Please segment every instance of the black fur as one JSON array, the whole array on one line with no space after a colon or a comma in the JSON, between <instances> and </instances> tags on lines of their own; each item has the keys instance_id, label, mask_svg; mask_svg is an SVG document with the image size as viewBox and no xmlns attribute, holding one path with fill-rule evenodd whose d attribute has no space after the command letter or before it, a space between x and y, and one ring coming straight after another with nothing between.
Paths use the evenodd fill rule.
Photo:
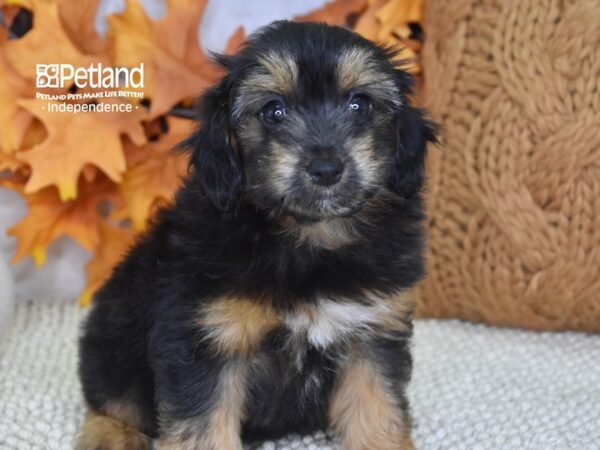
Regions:
<instances>
[{"instance_id":1,"label":"black fur","mask_svg":"<svg viewBox=\"0 0 600 450\"><path fill-rule=\"evenodd\" d=\"M411 107L406 99L410 92L409 76L389 63L390 53L345 30L316 24L297 25L283 22L274 25L255 36L238 56L221 59L229 71L223 81L204 95L200 112L201 128L183 144L192 150L192 169L171 207L161 211L149 230L132 249L97 295L80 343L80 374L86 401L93 410L101 411L108 401L128 398L141 410L144 423L142 431L155 437L160 433L158 415L163 424L202 415L211 409L217 384L226 359L201 342L204 331L191 323L200 305L225 296L237 296L269 303L279 311L293 311L297 305L314 303L319 295L363 301L362 292L373 289L385 294L412 287L423 277L423 207L420 192L423 183L426 142L434 140L434 129L421 110ZM391 109L389 124L376 138L382 148L390 147L390 171L382 171L379 183L381 190L367 198L381 202L368 221L357 221L356 228L359 239L335 250L298 242L293 234L282 232L282 220L291 214L279 203L260 202L248 194L245 182L249 157L236 131L240 120L231 116L239 82L256 66L256 55L268 48L282 49L300 62L302 84L293 95L318 103L324 93L335 91L330 74L342 48L357 46L372 49L381 69L395 75L404 103L401 109ZM259 352L265 356L265 363L255 367L247 391L247 419L242 428L245 441L280 436L290 432L307 432L328 427L327 407L339 364L348 350L348 343L339 343L324 351L310 345L289 349L288 329L284 325L273 331L261 342ZM382 337L369 343L373 357L397 388L399 398L405 403L403 389L410 376L409 333ZM351 129L352 134L373 128L366 118ZM305 352L301 368L293 364L298 352ZM310 377L319 381L309 390ZM306 115L317 111L306 106Z\"/></svg>"}]
</instances>

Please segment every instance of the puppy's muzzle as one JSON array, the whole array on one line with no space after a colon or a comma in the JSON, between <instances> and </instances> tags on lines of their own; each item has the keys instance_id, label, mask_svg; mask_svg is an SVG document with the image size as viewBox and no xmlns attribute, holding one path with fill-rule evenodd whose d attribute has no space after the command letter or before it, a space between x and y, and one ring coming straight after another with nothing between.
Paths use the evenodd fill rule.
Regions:
<instances>
[{"instance_id":1,"label":"puppy's muzzle","mask_svg":"<svg viewBox=\"0 0 600 450\"><path fill-rule=\"evenodd\" d=\"M312 181L319 186L331 186L339 182L342 176L344 170L344 166L341 160L336 157L330 157L328 158L317 158L312 160L306 169Z\"/></svg>"}]
</instances>

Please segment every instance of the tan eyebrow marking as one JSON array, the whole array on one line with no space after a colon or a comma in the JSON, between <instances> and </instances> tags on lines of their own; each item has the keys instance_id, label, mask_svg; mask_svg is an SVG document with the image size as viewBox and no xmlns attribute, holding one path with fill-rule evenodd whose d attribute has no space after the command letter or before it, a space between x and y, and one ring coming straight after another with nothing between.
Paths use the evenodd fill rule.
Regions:
<instances>
[{"instance_id":1,"label":"tan eyebrow marking","mask_svg":"<svg viewBox=\"0 0 600 450\"><path fill-rule=\"evenodd\" d=\"M291 94L296 88L298 77L298 66L295 60L291 56L278 52L271 52L258 56L259 67L245 79L241 82L238 95L234 104L234 116L239 116L243 110L254 103L262 101L262 97L265 92L271 92L283 95Z\"/></svg>"},{"instance_id":2,"label":"tan eyebrow marking","mask_svg":"<svg viewBox=\"0 0 600 450\"><path fill-rule=\"evenodd\" d=\"M241 85L242 90L257 91L255 90L266 91L274 91L282 94L291 93L295 89L298 76L298 67L296 63L290 56L274 52L258 56L258 61L260 65L259 69L243 81Z\"/></svg>"},{"instance_id":3,"label":"tan eyebrow marking","mask_svg":"<svg viewBox=\"0 0 600 450\"><path fill-rule=\"evenodd\" d=\"M402 104L399 90L394 80L389 74L382 71L374 60L372 53L369 49L353 47L344 50L340 55L338 59L337 70L337 77L339 86L342 92L348 92L358 87L364 88L366 91L383 100L399 106Z\"/></svg>"}]
</instances>

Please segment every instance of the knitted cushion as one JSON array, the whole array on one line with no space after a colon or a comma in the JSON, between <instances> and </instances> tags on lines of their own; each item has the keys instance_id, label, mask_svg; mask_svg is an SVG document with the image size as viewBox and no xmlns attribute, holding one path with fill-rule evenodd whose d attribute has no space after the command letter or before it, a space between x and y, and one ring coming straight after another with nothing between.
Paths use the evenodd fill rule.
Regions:
<instances>
[{"instance_id":1,"label":"knitted cushion","mask_svg":"<svg viewBox=\"0 0 600 450\"><path fill-rule=\"evenodd\" d=\"M429 276L422 289L421 315L452 317L539 329L578 329L600 331L600 4L595 0L433 0L426 2L426 42L423 55L426 103L434 118L443 125L443 148L430 150L428 199L430 223Z\"/></svg>"}]
</instances>

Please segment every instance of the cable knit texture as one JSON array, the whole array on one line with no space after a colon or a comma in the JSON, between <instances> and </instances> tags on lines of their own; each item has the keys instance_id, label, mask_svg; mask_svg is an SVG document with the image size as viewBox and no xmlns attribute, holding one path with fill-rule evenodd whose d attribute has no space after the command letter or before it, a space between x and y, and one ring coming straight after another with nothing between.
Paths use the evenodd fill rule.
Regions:
<instances>
[{"instance_id":1,"label":"cable knit texture","mask_svg":"<svg viewBox=\"0 0 600 450\"><path fill-rule=\"evenodd\" d=\"M576 332L558 333L538 333L489 327L452 321L417 320L415 324L414 355L415 363L409 394L413 408L415 445L419 450L600 450L600 364L600 336ZM83 312L74 305L22 304L17 309L14 325L0 350L0 450L72 450L74 437L84 416L84 407L76 372L76 343ZM276 442L261 443L254 450L342 450L330 435L319 433L313 436L292 437Z\"/></svg>"},{"instance_id":2,"label":"cable knit texture","mask_svg":"<svg viewBox=\"0 0 600 450\"><path fill-rule=\"evenodd\" d=\"M593 0L432 0L426 2L426 42L423 54L426 104L443 129L443 144L440 150L431 149L429 164L429 276L422 290L421 316L460 317L475 321L540 329L577 329L600 332L600 2Z\"/></svg>"}]
</instances>

